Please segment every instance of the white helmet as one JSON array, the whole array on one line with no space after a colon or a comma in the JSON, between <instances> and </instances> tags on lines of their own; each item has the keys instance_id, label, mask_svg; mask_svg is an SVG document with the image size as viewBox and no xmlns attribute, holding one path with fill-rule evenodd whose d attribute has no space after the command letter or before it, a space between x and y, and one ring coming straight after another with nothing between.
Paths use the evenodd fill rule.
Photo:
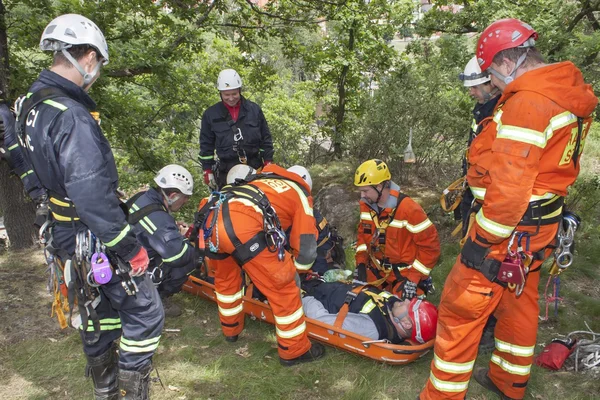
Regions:
<instances>
[{"instance_id":1,"label":"white helmet","mask_svg":"<svg viewBox=\"0 0 600 400\"><path fill-rule=\"evenodd\" d=\"M242 81L240 76L235 70L231 69L225 69L219 73L217 83L217 87L219 91L235 89L242 87Z\"/></svg>"},{"instance_id":2,"label":"white helmet","mask_svg":"<svg viewBox=\"0 0 600 400\"><path fill-rule=\"evenodd\" d=\"M299 165L295 165L287 169L287 171L292 172L298 175L304 180L305 180L309 187L312 192L312 179L309 172L305 167Z\"/></svg>"},{"instance_id":3,"label":"white helmet","mask_svg":"<svg viewBox=\"0 0 600 400\"><path fill-rule=\"evenodd\" d=\"M175 164L171 164L164 167L159 171L154 180L159 187L163 189L176 189L185 195L191 196L193 192L193 178L190 172L183 167Z\"/></svg>"},{"instance_id":4,"label":"white helmet","mask_svg":"<svg viewBox=\"0 0 600 400\"><path fill-rule=\"evenodd\" d=\"M236 179L246 180L250 176L256 173L256 170L248 165L244 164L237 164L231 168L227 175L226 180L227 184L231 184L235 183Z\"/></svg>"},{"instance_id":5,"label":"white helmet","mask_svg":"<svg viewBox=\"0 0 600 400\"><path fill-rule=\"evenodd\" d=\"M464 82L463 83L465 87L470 87L485 83L491 80L487 72L482 72L478 63L477 57L472 57L469 61L465 67L464 72L459 75L459 79Z\"/></svg>"},{"instance_id":6,"label":"white helmet","mask_svg":"<svg viewBox=\"0 0 600 400\"><path fill-rule=\"evenodd\" d=\"M103 58L102 64L106 65L109 61L108 47L103 34L94 22L83 16L76 14L66 14L53 19L46 27L42 35L40 42L40 47L42 51L52 51L56 52L61 51L64 56L75 66L84 78L84 86L88 85L97 74L101 64L99 63L91 74L86 73L76 60L68 53L67 49L76 45L88 45L94 48Z\"/></svg>"}]
</instances>

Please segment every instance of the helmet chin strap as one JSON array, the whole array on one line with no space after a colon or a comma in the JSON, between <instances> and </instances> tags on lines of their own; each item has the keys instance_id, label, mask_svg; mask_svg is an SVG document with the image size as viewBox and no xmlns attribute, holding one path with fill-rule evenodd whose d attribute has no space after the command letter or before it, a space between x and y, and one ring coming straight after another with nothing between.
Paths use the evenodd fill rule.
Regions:
<instances>
[{"instance_id":1,"label":"helmet chin strap","mask_svg":"<svg viewBox=\"0 0 600 400\"><path fill-rule=\"evenodd\" d=\"M496 96L499 91L499 89L495 87L489 92L484 94L484 103L486 103Z\"/></svg>"},{"instance_id":2,"label":"helmet chin strap","mask_svg":"<svg viewBox=\"0 0 600 400\"><path fill-rule=\"evenodd\" d=\"M61 51L62 53L71 63L78 71L82 75L83 79L83 85L80 86L84 89L88 87L97 75L102 64L102 63L98 62L91 74L86 72L83 68L79 63L64 47Z\"/></svg>"},{"instance_id":3,"label":"helmet chin strap","mask_svg":"<svg viewBox=\"0 0 600 400\"><path fill-rule=\"evenodd\" d=\"M518 69L523 63L527 57L529 50L528 48L527 51L521 55L517 61L513 70L508 76L505 76L500 73L494 69L490 67L488 69L491 73L506 84L510 84L515 78Z\"/></svg>"},{"instance_id":4,"label":"helmet chin strap","mask_svg":"<svg viewBox=\"0 0 600 400\"><path fill-rule=\"evenodd\" d=\"M179 197L176 199L172 199L168 196L166 194L162 188L160 189L163 196L166 201L168 206L169 212L171 211L170 208L178 199L179 201Z\"/></svg>"}]
</instances>

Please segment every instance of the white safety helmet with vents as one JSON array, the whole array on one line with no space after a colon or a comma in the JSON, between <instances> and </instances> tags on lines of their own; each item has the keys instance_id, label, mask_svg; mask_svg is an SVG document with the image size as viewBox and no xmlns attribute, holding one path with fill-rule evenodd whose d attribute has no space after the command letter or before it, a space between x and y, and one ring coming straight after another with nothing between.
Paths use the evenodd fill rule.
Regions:
<instances>
[{"instance_id":1,"label":"white safety helmet with vents","mask_svg":"<svg viewBox=\"0 0 600 400\"><path fill-rule=\"evenodd\" d=\"M464 72L459 75L459 79L463 82L464 87L471 87L488 82L491 80L487 72L482 72L479 65L476 57L472 57L469 61L465 67Z\"/></svg>"},{"instance_id":2,"label":"white safety helmet with vents","mask_svg":"<svg viewBox=\"0 0 600 400\"><path fill-rule=\"evenodd\" d=\"M245 180L250 176L256 173L256 170L248 165L244 164L237 164L231 168L227 175L226 180L227 184L231 184L235 183L236 179Z\"/></svg>"},{"instance_id":3,"label":"white safety helmet with vents","mask_svg":"<svg viewBox=\"0 0 600 400\"><path fill-rule=\"evenodd\" d=\"M309 187L312 192L312 179L309 172L305 167L299 165L295 165L287 169L287 171L292 172L298 175L304 180L305 180Z\"/></svg>"},{"instance_id":4,"label":"white safety helmet with vents","mask_svg":"<svg viewBox=\"0 0 600 400\"><path fill-rule=\"evenodd\" d=\"M219 73L217 83L217 87L219 91L229 90L233 89L242 88L242 81L240 76L235 70L231 69L225 69Z\"/></svg>"},{"instance_id":5,"label":"white safety helmet with vents","mask_svg":"<svg viewBox=\"0 0 600 400\"><path fill-rule=\"evenodd\" d=\"M87 86L94 78L97 74L101 65L106 65L109 61L108 47L104 36L102 32L94 22L83 16L76 14L66 14L53 19L45 28L40 41L40 46L41 50L46 51L61 52L78 70L84 78L84 86ZM86 73L85 71L66 49L77 45L88 45L94 48L102 58L102 62L97 65L95 70L90 74Z\"/></svg>"},{"instance_id":6,"label":"white safety helmet with vents","mask_svg":"<svg viewBox=\"0 0 600 400\"><path fill-rule=\"evenodd\" d=\"M159 171L154 180L159 187L163 189L178 189L183 195L191 196L193 192L193 178L190 172L183 167L175 164L171 164L164 167Z\"/></svg>"}]
</instances>

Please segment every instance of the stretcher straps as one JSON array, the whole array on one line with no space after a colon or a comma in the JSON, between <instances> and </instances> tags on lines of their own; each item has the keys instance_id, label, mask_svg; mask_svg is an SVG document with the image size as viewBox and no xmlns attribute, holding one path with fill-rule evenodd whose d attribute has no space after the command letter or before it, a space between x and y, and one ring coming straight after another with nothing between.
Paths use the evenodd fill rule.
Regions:
<instances>
[{"instance_id":1,"label":"stretcher straps","mask_svg":"<svg viewBox=\"0 0 600 400\"><path fill-rule=\"evenodd\" d=\"M344 304L342 306L339 311L336 319L333 325L336 328L341 329L344 321L349 311L349 307L351 303L355 300L358 295L363 289L366 286L358 286L347 292Z\"/></svg>"}]
</instances>

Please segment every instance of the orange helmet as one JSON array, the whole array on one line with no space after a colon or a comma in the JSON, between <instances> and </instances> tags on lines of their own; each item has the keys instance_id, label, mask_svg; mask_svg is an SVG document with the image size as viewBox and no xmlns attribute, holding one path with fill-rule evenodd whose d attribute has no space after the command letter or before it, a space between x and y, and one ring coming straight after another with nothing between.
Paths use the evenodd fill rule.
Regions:
<instances>
[{"instance_id":1,"label":"orange helmet","mask_svg":"<svg viewBox=\"0 0 600 400\"><path fill-rule=\"evenodd\" d=\"M480 68L483 72L490 66L494 57L501 51L512 48L520 47L524 48L533 47L538 36L537 32L528 24L517 19L503 19L496 21L487 27L482 33L477 43L476 54Z\"/></svg>"},{"instance_id":2,"label":"orange helmet","mask_svg":"<svg viewBox=\"0 0 600 400\"><path fill-rule=\"evenodd\" d=\"M415 297L410 301L408 314L413 324L411 340L416 343L425 343L435 338L436 334L438 315L437 308L431 303L425 300L422 300Z\"/></svg>"}]
</instances>

